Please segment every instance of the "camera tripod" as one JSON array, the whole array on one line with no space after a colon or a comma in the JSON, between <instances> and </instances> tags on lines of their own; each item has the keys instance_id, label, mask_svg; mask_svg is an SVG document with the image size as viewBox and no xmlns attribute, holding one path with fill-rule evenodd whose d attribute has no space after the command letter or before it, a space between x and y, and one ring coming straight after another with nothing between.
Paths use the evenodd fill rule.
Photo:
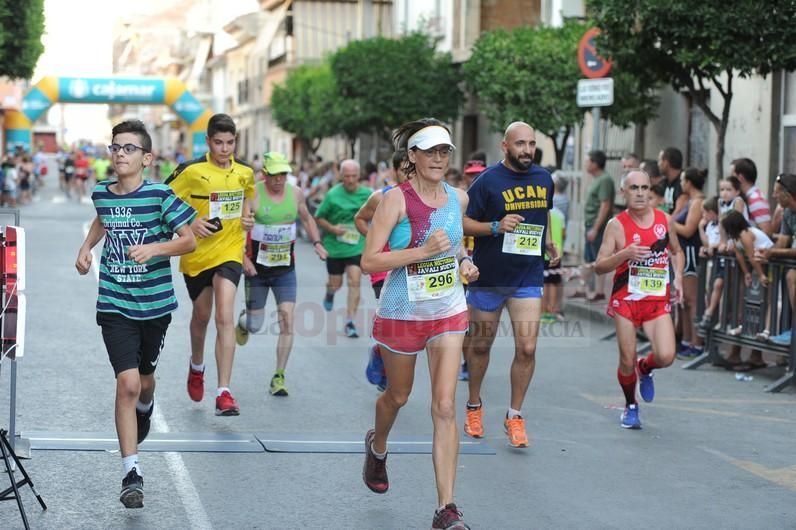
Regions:
<instances>
[{"instance_id":1,"label":"camera tripod","mask_svg":"<svg viewBox=\"0 0 796 530\"><path fill-rule=\"evenodd\" d=\"M19 510L21 516L26 530L30 528L22 501L19 488L27 484L31 489L43 510L48 509L42 498L36 490L32 481L10 444L7 437L8 432L4 429L0 429L0 451L2 454L2 458L11 483L10 487L0 492L0 501L12 500L16 500ZM17 481L14 475L12 460L24 478L21 480Z\"/></svg>"}]
</instances>

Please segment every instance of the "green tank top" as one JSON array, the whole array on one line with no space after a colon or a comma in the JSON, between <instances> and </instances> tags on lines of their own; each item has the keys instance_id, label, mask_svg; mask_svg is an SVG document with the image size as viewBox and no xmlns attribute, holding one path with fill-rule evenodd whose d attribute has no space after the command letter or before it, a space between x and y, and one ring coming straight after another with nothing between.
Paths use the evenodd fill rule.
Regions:
<instances>
[{"instance_id":1,"label":"green tank top","mask_svg":"<svg viewBox=\"0 0 796 530\"><path fill-rule=\"evenodd\" d=\"M284 197L282 201L278 203L274 202L268 194L263 182L257 182L255 186L259 200L259 204L255 212L255 223L264 225L285 224L295 222L298 216L298 212L294 194L294 190L293 186L287 183L285 184Z\"/></svg>"}]
</instances>

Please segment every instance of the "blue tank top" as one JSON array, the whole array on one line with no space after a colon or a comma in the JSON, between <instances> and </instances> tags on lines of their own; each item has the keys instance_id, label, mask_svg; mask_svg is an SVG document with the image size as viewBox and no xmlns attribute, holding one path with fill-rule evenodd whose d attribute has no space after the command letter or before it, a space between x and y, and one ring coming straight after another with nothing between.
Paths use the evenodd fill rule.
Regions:
<instances>
[{"instance_id":1,"label":"blue tank top","mask_svg":"<svg viewBox=\"0 0 796 530\"><path fill-rule=\"evenodd\" d=\"M389 237L390 250L398 250L423 246L429 234L439 229L445 230L451 242L451 247L448 251L423 261L390 271L381 294L378 315L384 319L425 321L446 318L466 311L467 307L458 269L457 259L463 236L461 205L455 189L443 182L447 198L446 204L438 209L426 205L408 181L396 187L403 193L406 206L406 216L393 229Z\"/></svg>"}]
</instances>

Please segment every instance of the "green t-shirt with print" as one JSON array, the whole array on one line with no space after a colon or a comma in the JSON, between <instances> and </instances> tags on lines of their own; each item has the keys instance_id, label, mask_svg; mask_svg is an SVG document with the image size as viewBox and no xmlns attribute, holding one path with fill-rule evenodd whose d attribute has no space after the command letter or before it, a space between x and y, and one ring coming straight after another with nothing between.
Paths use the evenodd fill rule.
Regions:
<instances>
[{"instance_id":1,"label":"green t-shirt with print","mask_svg":"<svg viewBox=\"0 0 796 530\"><path fill-rule=\"evenodd\" d=\"M587 190L584 214L584 221L587 226L592 226L596 222L598 215L601 202L608 201L612 204L615 197L615 188L613 179L608 173L603 173L592 180Z\"/></svg>"},{"instance_id":2,"label":"green t-shirt with print","mask_svg":"<svg viewBox=\"0 0 796 530\"><path fill-rule=\"evenodd\" d=\"M342 184L337 184L328 191L315 214L316 218L324 219L333 225L342 225L346 227L346 233L340 236L325 232L323 239L323 244L331 258L346 258L360 255L364 248L364 237L359 234L354 224L354 217L361 207L366 203L372 192L369 188L358 186L354 192L349 193Z\"/></svg>"}]
</instances>

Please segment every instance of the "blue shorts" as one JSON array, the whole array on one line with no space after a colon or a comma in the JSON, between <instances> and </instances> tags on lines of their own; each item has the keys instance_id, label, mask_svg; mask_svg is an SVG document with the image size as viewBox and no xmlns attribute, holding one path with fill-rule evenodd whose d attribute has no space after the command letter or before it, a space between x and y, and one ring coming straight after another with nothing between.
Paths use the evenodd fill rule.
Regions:
<instances>
[{"instance_id":1,"label":"blue shorts","mask_svg":"<svg viewBox=\"0 0 796 530\"><path fill-rule=\"evenodd\" d=\"M246 277L245 282L246 306L248 310L259 310L265 307L269 289L274 293L277 305L286 302L291 302L295 303L296 299L297 285L295 269L292 269L287 272L273 275L266 275L258 274L252 277Z\"/></svg>"},{"instance_id":2,"label":"blue shorts","mask_svg":"<svg viewBox=\"0 0 796 530\"><path fill-rule=\"evenodd\" d=\"M504 288L498 289L471 287L467 290L466 299L468 304L478 310L488 312L492 312L496 311L502 307L508 298L516 298L520 299L531 298L536 298L541 299L543 295L543 287L519 287L513 290L508 290Z\"/></svg>"}]
</instances>

